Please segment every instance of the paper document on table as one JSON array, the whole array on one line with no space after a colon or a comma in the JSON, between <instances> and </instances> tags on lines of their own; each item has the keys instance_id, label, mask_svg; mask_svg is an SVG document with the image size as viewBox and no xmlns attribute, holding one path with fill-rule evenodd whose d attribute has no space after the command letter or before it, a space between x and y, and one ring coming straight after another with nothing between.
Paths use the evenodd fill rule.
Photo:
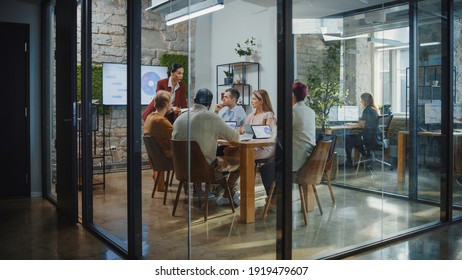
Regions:
<instances>
[{"instance_id":1,"label":"paper document on table","mask_svg":"<svg viewBox=\"0 0 462 280\"><path fill-rule=\"evenodd\" d=\"M248 141L253 139L253 134L246 133L241 135L240 136L240 141Z\"/></svg>"}]
</instances>

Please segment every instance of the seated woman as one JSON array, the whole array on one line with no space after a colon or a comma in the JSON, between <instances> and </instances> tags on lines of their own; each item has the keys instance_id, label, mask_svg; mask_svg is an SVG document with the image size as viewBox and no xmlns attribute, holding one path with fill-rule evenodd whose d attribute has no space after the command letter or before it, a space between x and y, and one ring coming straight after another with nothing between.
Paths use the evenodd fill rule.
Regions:
<instances>
[{"instance_id":1,"label":"seated woman","mask_svg":"<svg viewBox=\"0 0 462 280\"><path fill-rule=\"evenodd\" d=\"M251 105L254 111L246 117L245 123L249 125L268 125L271 127L273 134L273 139L275 139L276 133L276 124L277 120L273 110L269 96L266 90L262 89L258 89L253 92L251 101ZM273 156L275 152L275 146L267 146L265 147L259 147L255 148L255 160L264 159L268 158Z\"/></svg>"},{"instance_id":2,"label":"seated woman","mask_svg":"<svg viewBox=\"0 0 462 280\"><path fill-rule=\"evenodd\" d=\"M171 94L164 90L157 91L154 99L155 103L155 111L148 115L144 124L144 135L151 135L158 144L166 156L171 158L171 149L170 142L173 129L173 126L166 117L167 114L171 112L172 105L171 102Z\"/></svg>"},{"instance_id":3,"label":"seated woman","mask_svg":"<svg viewBox=\"0 0 462 280\"><path fill-rule=\"evenodd\" d=\"M144 125L144 135L151 135L160 148L163 152L165 156L170 158L172 157L170 141L172 136L173 126L169 120L167 119L166 115L172 111L171 96L170 92L163 90L161 90L156 93L154 100L155 104L155 111L150 113L146 118ZM153 175L153 180L157 177L156 171ZM159 181L163 183L163 180ZM161 176L159 179L163 178Z\"/></svg>"},{"instance_id":4,"label":"seated woman","mask_svg":"<svg viewBox=\"0 0 462 280\"><path fill-rule=\"evenodd\" d=\"M357 133L349 135L345 138L345 150L347 158L345 165L348 167L353 167L352 154L353 147L357 149L365 157L369 156L369 151L367 151L366 146L376 140L377 135L378 131L377 116L379 116L380 112L377 106L371 93L363 93L361 96L361 106L363 110L361 118L359 120L359 127L361 128Z\"/></svg>"}]
</instances>

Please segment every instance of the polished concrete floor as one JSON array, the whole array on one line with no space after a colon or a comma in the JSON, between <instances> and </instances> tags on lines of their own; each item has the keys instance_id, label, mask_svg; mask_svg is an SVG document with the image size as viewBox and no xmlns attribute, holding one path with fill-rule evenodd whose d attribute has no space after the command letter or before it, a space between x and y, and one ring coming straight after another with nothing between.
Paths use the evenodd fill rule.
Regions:
<instances>
[{"instance_id":1,"label":"polished concrete floor","mask_svg":"<svg viewBox=\"0 0 462 280\"><path fill-rule=\"evenodd\" d=\"M188 232L187 214L188 208L187 200L183 200L175 217L171 216L172 202L176 187L168 193L167 205L162 205L162 193L157 193L154 199L150 196L152 184L151 171L146 169L143 173L143 253L146 259L188 259L187 240L190 233L192 259L254 259L268 260L275 259L276 234L275 225L276 214L271 212L265 221L260 218L264 197L261 186L257 186L257 221L253 224L241 224L238 210L233 215L228 207L211 205L209 222L204 223L201 209L191 205L191 226ZM316 259L336 251L387 237L410 228L433 222L438 219L438 206L414 202L363 190L335 187L336 205L332 204L325 185L318 187L325 214L320 215L317 208L308 214L308 226L304 226L299 209L298 193L294 187L293 259ZM121 259L114 251L80 225L68 225L50 202L41 198L0 199L0 259L96 259ZM348 258L380 260L399 259L462 259L462 223L458 223L402 241ZM95 188L94 199L95 224L106 230L124 243L127 226L126 213L125 172L108 174L106 189ZM371 182L370 174L354 177L346 172L339 175L344 178L351 177L349 182L359 185ZM374 174L374 188L380 188L377 182L383 182L389 188L385 174Z\"/></svg>"}]
</instances>

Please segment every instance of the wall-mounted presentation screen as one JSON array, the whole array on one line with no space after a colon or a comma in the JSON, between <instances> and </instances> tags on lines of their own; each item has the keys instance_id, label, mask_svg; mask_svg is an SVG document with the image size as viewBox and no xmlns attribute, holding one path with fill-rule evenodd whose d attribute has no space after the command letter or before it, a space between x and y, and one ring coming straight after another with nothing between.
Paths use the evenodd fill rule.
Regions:
<instances>
[{"instance_id":1,"label":"wall-mounted presentation screen","mask_svg":"<svg viewBox=\"0 0 462 280\"><path fill-rule=\"evenodd\" d=\"M126 64L107 63L103 63L103 104L108 105L127 105L127 68ZM141 104L145 105L149 104L155 95L157 83L158 80L168 77L167 72L169 68L162 66L143 66L141 68Z\"/></svg>"}]
</instances>

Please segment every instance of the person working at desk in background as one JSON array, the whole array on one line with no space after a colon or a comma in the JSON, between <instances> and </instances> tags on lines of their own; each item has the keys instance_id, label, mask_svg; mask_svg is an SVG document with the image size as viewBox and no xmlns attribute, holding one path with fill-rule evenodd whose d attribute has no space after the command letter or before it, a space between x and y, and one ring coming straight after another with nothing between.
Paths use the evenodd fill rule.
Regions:
<instances>
[{"instance_id":1,"label":"person working at desk in background","mask_svg":"<svg viewBox=\"0 0 462 280\"><path fill-rule=\"evenodd\" d=\"M217 135L220 134L223 138L229 142L239 142L239 132L235 129L233 129L226 124L224 120L214 113L209 110L214 95L208 89L202 88L197 91L194 100L194 105L188 114L181 114L173 124L173 131L172 138L176 140L188 140L188 131L191 142L196 140L209 164L214 168L216 176L215 177L217 181L223 189L227 186L223 184L228 184L236 207L240 206L240 198L239 193L235 189L237 181L240 175L239 165L240 163L239 158L231 157L216 157L217 145ZM217 201L217 205L226 204L218 201L226 200L221 194ZM223 176L223 172L229 172L228 180L222 180ZM225 190L220 190L220 193L223 191L226 198ZM187 128L189 123L190 129Z\"/></svg>"},{"instance_id":2,"label":"person working at desk in background","mask_svg":"<svg viewBox=\"0 0 462 280\"><path fill-rule=\"evenodd\" d=\"M172 111L166 116L172 124L180 113L182 108L187 108L188 106L186 98L186 92L187 88L185 83L182 82L184 71L184 67L180 64L173 64L172 67L168 73L168 78L162 79L157 82L156 92L160 90L165 90L171 93L172 107ZM145 121L148 115L155 110L155 99L153 99L147 107L142 114L142 120Z\"/></svg>"},{"instance_id":3,"label":"person working at desk in background","mask_svg":"<svg viewBox=\"0 0 462 280\"><path fill-rule=\"evenodd\" d=\"M371 93L363 93L361 96L361 107L363 110L362 114L359 120L358 126L360 129L351 134L348 134L345 139L345 150L347 158L345 164L346 167L353 167L352 154L353 147L357 149L362 155L362 156L367 158L370 156L369 151L366 150L365 147L369 143L373 143L376 139L378 131L377 116L380 115L380 111L374 101L374 99Z\"/></svg>"}]
</instances>

